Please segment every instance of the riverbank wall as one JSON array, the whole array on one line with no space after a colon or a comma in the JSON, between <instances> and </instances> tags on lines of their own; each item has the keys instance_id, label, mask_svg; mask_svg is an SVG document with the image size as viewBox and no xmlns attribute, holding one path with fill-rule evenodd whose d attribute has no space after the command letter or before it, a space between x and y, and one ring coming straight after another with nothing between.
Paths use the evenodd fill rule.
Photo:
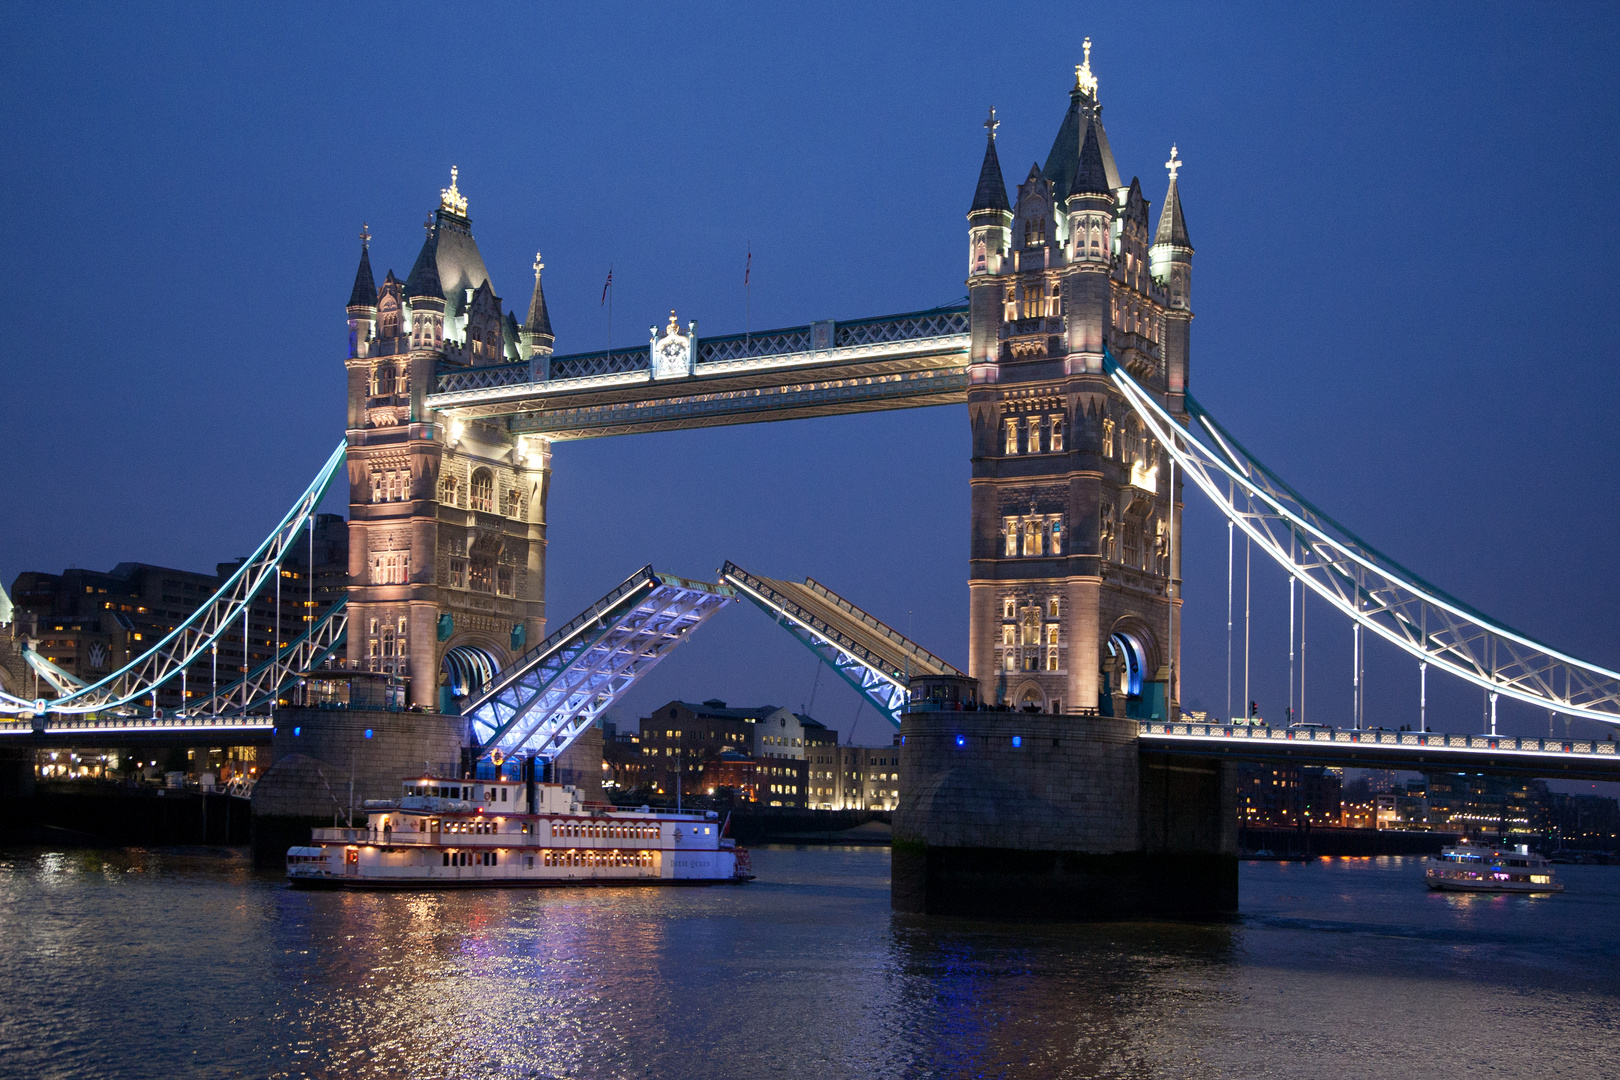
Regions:
<instances>
[{"instance_id":1,"label":"riverbank wall","mask_svg":"<svg viewBox=\"0 0 1620 1080\"><path fill-rule=\"evenodd\" d=\"M64 782L38 781L31 794L0 797L0 843L11 845L57 845L75 847L157 846L197 844L243 845L250 842L252 820L249 800L229 794L76 781Z\"/></svg>"}]
</instances>

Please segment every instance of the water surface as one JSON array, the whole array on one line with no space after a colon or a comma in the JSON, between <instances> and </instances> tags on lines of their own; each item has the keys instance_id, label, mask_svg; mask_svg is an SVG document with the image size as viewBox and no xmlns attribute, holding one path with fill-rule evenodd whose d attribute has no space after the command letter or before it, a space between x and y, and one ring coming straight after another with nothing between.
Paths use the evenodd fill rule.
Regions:
<instances>
[{"instance_id":1,"label":"water surface","mask_svg":"<svg viewBox=\"0 0 1620 1080\"><path fill-rule=\"evenodd\" d=\"M1061 927L995 924L890 913L886 849L764 848L753 855L760 880L745 887L534 890L391 894L293 892L232 849L0 853L0 1075L65 1077L1281 1077L1620 1077L1620 867L1560 867L1568 892L1547 898L1428 894L1415 859L1330 860L1313 864L1243 864L1243 916L1227 925L1136 923Z\"/></svg>"}]
</instances>

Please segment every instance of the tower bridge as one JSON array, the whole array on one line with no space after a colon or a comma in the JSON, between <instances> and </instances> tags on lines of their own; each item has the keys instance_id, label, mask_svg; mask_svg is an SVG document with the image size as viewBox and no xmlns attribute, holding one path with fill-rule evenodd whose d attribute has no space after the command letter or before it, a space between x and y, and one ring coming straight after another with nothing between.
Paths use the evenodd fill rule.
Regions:
<instances>
[{"instance_id":1,"label":"tower bridge","mask_svg":"<svg viewBox=\"0 0 1620 1080\"><path fill-rule=\"evenodd\" d=\"M92 686L63 685L48 702L0 694L0 740L213 733L220 737L284 739L274 711L283 688L338 649L346 671L386 677L487 768L518 755L556 759L613 701L724 605L746 599L795 636L901 728L906 781L896 822L895 906L924 910L1137 911L1179 905L1205 910L1235 906L1235 828L1229 760L1242 759L1620 778L1614 743L1363 729L1262 729L1181 716L1181 505L1189 479L1252 543L1357 628L1486 693L1580 718L1620 725L1620 674L1548 648L1433 587L1321 512L1256 458L1190 394L1192 249L1178 183L1183 162L1173 146L1157 214L1138 179L1124 180L1108 142L1088 42L1047 160L1031 166L1010 200L997 150L994 109L967 215L966 303L914 312L710 337L673 313L637 347L557 354L539 257L523 322L495 294L454 169L407 276L375 279L367 230L348 305L346 440L268 540L210 602L142 657ZM711 583L640 570L570 621L552 630L545 604L547 500L555 445L569 440L955 403L967 404L971 485L967 667L958 670L822 584L764 577L727 561ZM351 489L349 597L306 635L185 719L137 715L140 698L216 643L261 591L341 466Z\"/></svg>"}]
</instances>

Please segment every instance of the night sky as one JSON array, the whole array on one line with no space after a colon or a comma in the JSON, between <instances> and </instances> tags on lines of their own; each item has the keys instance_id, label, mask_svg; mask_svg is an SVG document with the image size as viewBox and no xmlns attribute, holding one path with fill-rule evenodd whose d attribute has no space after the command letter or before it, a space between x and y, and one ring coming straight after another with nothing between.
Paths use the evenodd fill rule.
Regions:
<instances>
[{"instance_id":1,"label":"night sky","mask_svg":"<svg viewBox=\"0 0 1620 1080\"><path fill-rule=\"evenodd\" d=\"M1088 34L1109 136L1123 176L1139 175L1156 217L1172 141L1185 161L1180 187L1194 248L1192 391L1255 452L1330 513L1433 582L1511 625L1591 661L1620 668L1615 496L1617 165L1620 11L1599 5L1204 6L870 4L551 9L390 5L37 5L2 21L4 243L11 313L0 388L6 434L0 489L0 577L134 560L201 570L252 550L344 433L344 309L367 221L376 273L406 274L453 163L495 288L522 320L539 249L559 354L602 348L610 339L602 280L614 269L613 345L634 346L674 308L708 335L745 329L745 253L752 248L752 329L926 309L965 297L966 219L993 104L1009 188L1048 154ZM725 558L770 576L817 577L952 661L966 665L968 420L962 406L559 444L549 510L549 614L560 623L643 564L710 578ZM751 606L720 616L620 703L624 722L672 697L803 706L847 734L859 700ZM1189 487L1185 551L1185 706L1225 714L1226 528ZM1351 633L1317 601L1307 621L1306 720L1349 721ZM1251 697L1276 721L1286 701L1286 579L1256 565ZM1391 726L1417 721L1417 663L1377 644L1369 656L1368 719ZM1430 721L1450 730L1480 730L1480 692L1430 679ZM1503 706L1505 728L1545 734L1546 714ZM856 739L888 739L867 706Z\"/></svg>"}]
</instances>

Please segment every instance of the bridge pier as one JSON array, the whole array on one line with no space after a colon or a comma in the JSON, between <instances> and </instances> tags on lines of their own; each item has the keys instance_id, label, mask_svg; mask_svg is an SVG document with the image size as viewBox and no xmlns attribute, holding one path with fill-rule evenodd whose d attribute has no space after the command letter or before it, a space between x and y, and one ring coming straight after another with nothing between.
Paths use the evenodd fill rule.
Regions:
<instances>
[{"instance_id":1,"label":"bridge pier","mask_svg":"<svg viewBox=\"0 0 1620 1080\"><path fill-rule=\"evenodd\" d=\"M1140 752L1135 719L998 712L915 711L903 717L901 802L895 813L891 900L893 909L919 913L1071 920L1169 915L1207 917L1237 910L1237 830L1234 783L1230 765Z\"/></svg>"}]
</instances>

